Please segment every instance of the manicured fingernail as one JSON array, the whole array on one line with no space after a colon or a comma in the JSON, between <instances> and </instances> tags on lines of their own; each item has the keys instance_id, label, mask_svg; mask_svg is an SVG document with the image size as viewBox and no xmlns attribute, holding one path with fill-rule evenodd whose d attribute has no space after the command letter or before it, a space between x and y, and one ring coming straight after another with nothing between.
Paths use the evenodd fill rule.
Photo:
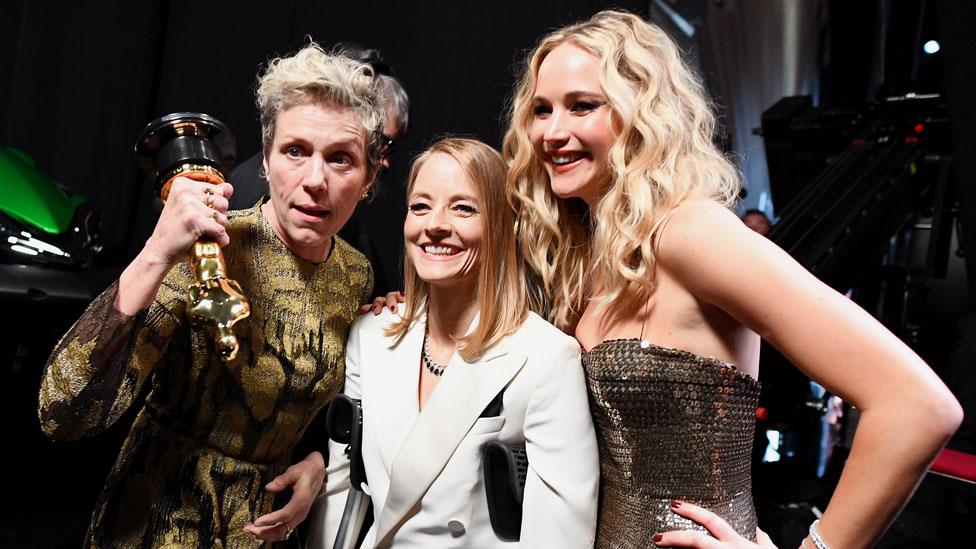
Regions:
<instances>
[{"instance_id":1,"label":"manicured fingernail","mask_svg":"<svg viewBox=\"0 0 976 549\"><path fill-rule=\"evenodd\" d=\"M673 499L670 503L670 507L673 509L677 509L681 507L681 502L674 500Z\"/></svg>"},{"instance_id":2,"label":"manicured fingernail","mask_svg":"<svg viewBox=\"0 0 976 549\"><path fill-rule=\"evenodd\" d=\"M658 543L662 541L663 537L663 535L661 534L655 534L653 538L653 542Z\"/></svg>"}]
</instances>

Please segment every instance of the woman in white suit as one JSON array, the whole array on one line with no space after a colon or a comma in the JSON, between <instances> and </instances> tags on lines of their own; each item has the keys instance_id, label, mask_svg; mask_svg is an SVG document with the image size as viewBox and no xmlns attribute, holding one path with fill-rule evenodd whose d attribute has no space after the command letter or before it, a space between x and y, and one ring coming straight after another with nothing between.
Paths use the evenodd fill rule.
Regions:
<instances>
[{"instance_id":1,"label":"woman in white suit","mask_svg":"<svg viewBox=\"0 0 976 549\"><path fill-rule=\"evenodd\" d=\"M598 455L577 342L526 309L525 289L515 247L513 215L504 193L505 165L497 152L479 141L452 138L440 141L418 157L411 169L407 193L409 208L404 227L406 300L396 315L387 309L379 316L365 315L353 324L347 345L345 394L361 400L363 409L363 459L375 519L362 547L478 548L509 547L592 548L595 529L599 474ZM508 542L497 536L490 523L482 466L483 445L494 440L525 444L530 464L525 483L520 542ZM349 489L348 465L343 446L332 443L325 490L312 513L311 546L331 548Z\"/></svg>"}]
</instances>

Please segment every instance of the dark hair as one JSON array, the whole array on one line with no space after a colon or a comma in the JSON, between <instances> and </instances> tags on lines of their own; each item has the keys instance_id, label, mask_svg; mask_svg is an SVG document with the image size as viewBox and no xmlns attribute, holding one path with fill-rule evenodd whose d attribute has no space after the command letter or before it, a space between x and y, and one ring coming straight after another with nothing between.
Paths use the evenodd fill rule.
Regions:
<instances>
[{"instance_id":1,"label":"dark hair","mask_svg":"<svg viewBox=\"0 0 976 549\"><path fill-rule=\"evenodd\" d=\"M401 137L407 133L409 126L409 99L401 83L396 77L391 67L382 55L380 51L374 48L365 48L353 43L338 43L332 52L337 55L341 55L370 66L373 70L381 96L385 104L383 108L390 107L396 120L397 131Z\"/></svg>"},{"instance_id":2,"label":"dark hair","mask_svg":"<svg viewBox=\"0 0 976 549\"><path fill-rule=\"evenodd\" d=\"M373 70L375 75L394 76L392 69L380 52L380 51L374 48L364 48L354 43L340 43L335 46L333 53L347 57L370 66Z\"/></svg>"}]
</instances>

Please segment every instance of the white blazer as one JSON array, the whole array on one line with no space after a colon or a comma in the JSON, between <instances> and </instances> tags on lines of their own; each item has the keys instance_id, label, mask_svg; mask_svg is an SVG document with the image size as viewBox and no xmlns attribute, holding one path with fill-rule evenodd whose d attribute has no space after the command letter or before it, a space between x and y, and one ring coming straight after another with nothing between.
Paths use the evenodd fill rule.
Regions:
<instances>
[{"instance_id":1,"label":"white blazer","mask_svg":"<svg viewBox=\"0 0 976 549\"><path fill-rule=\"evenodd\" d=\"M345 394L363 401L363 459L375 518L362 547L430 548L592 548L597 516L599 469L597 448L577 342L531 312L520 329L487 351L478 361L469 363L455 353L422 411L418 411L419 369L426 317L415 323L396 347L383 330L398 318L386 309L379 317L366 313L352 325L347 345ZM513 444L525 440L530 467L526 477L520 542L507 542L498 538L490 525L482 468L482 446L493 439ZM343 446L330 441L330 460L325 487L310 514L310 547L332 549L349 486L348 465ZM498 417L478 417L503 388L502 412Z\"/></svg>"}]
</instances>

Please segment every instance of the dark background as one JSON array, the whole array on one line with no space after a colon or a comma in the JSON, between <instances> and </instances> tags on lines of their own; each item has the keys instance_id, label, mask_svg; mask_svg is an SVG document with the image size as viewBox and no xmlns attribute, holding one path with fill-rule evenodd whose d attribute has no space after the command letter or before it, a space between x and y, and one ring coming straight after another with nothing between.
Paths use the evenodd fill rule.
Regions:
<instances>
[{"instance_id":1,"label":"dark background","mask_svg":"<svg viewBox=\"0 0 976 549\"><path fill-rule=\"evenodd\" d=\"M158 216L159 204L136 167L132 144L147 122L174 111L201 111L217 117L235 131L240 161L259 151L260 129L254 101L254 84L260 67L273 57L293 52L311 37L326 48L343 41L380 49L403 83L411 99L411 131L399 145L378 199L361 207L389 280L398 280L404 212L404 181L410 159L438 136L448 134L474 135L497 147L504 130L503 111L514 80L515 65L543 33L611 6L647 14L645 2L552 1L530 2L346 2L302 0L267 2L120 0L101 1L5 0L0 4L0 145L17 147L36 159L38 170L91 199L101 209L104 252L94 273L71 275L96 290L107 285L142 246ZM3 453L7 497L0 498L0 546L20 547L79 546L104 478L127 430L127 418L106 434L78 442L50 442L41 435L36 417L37 389L46 354L86 306L85 302L53 299L29 301L0 298L0 416L7 428Z\"/></svg>"},{"instance_id":2,"label":"dark background","mask_svg":"<svg viewBox=\"0 0 976 549\"><path fill-rule=\"evenodd\" d=\"M504 126L504 113L518 63L544 32L613 6L648 16L652 2L547 1L451 2L341 2L286 0L270 3L171 0L104 1L4 0L0 4L0 146L14 146L34 157L41 172L90 198L101 210L104 252L93 271L66 274L70 283L96 291L108 284L141 247L158 216L159 204L137 169L132 149L135 138L147 122L173 111L201 111L221 119L237 134L239 160L259 151L259 125L252 92L259 67L269 59L295 50L312 37L324 47L347 41L382 50L411 97L411 132L398 144L391 172L384 178L378 200L359 206L389 281L399 280L405 175L411 158L439 135L468 134L499 147ZM82 538L97 495L128 426L126 418L106 434L73 443L52 443L41 436L36 416L38 382L47 354L88 302L80 299L14 300L0 294L0 415L7 430L2 447L5 497L0 498L0 547L76 547ZM822 0L821 102L851 109L873 99L880 84L902 91L920 77L948 95L961 220L976 212L974 134L976 123L976 44L968 25L976 19L975 4L962 0L936 3L919 0ZM698 23L712 11L750 0L667 1ZM942 34L944 61L921 63L917 50L920 33ZM932 286L945 302L972 312L966 281ZM929 499L969 514L954 484ZM936 345L949 349L957 315L930 314L948 334ZM781 477L756 478L757 499L786 485ZM973 360L967 359L955 376L971 385ZM976 222L960 225L970 245L976 244ZM976 266L976 252L964 259ZM713 76L703 63L706 83ZM971 287L976 267L966 277ZM724 100L712 90L721 109Z\"/></svg>"},{"instance_id":3,"label":"dark background","mask_svg":"<svg viewBox=\"0 0 976 549\"><path fill-rule=\"evenodd\" d=\"M411 132L397 148L395 162L379 200L365 206L381 235L402 225L402 185L409 159L441 134L473 135L499 147L502 136L505 101L513 82L514 65L544 32L612 6L646 13L645 2L548 1L536 2L335 2L288 0L273 3L166 1L89 1L75 2L4 0L0 37L0 144L18 147L35 158L40 171L90 198L103 212L104 259L132 257L155 222L156 199L137 172L132 147L139 130L151 120L174 111L202 111L223 120L236 134L241 161L259 151L260 129L253 94L258 68L275 56L287 54L302 46L310 36L326 48L347 41L381 49L411 97ZM384 267L390 279L395 278L401 244L398 239L374 238L381 254L389 258Z\"/></svg>"}]
</instances>

